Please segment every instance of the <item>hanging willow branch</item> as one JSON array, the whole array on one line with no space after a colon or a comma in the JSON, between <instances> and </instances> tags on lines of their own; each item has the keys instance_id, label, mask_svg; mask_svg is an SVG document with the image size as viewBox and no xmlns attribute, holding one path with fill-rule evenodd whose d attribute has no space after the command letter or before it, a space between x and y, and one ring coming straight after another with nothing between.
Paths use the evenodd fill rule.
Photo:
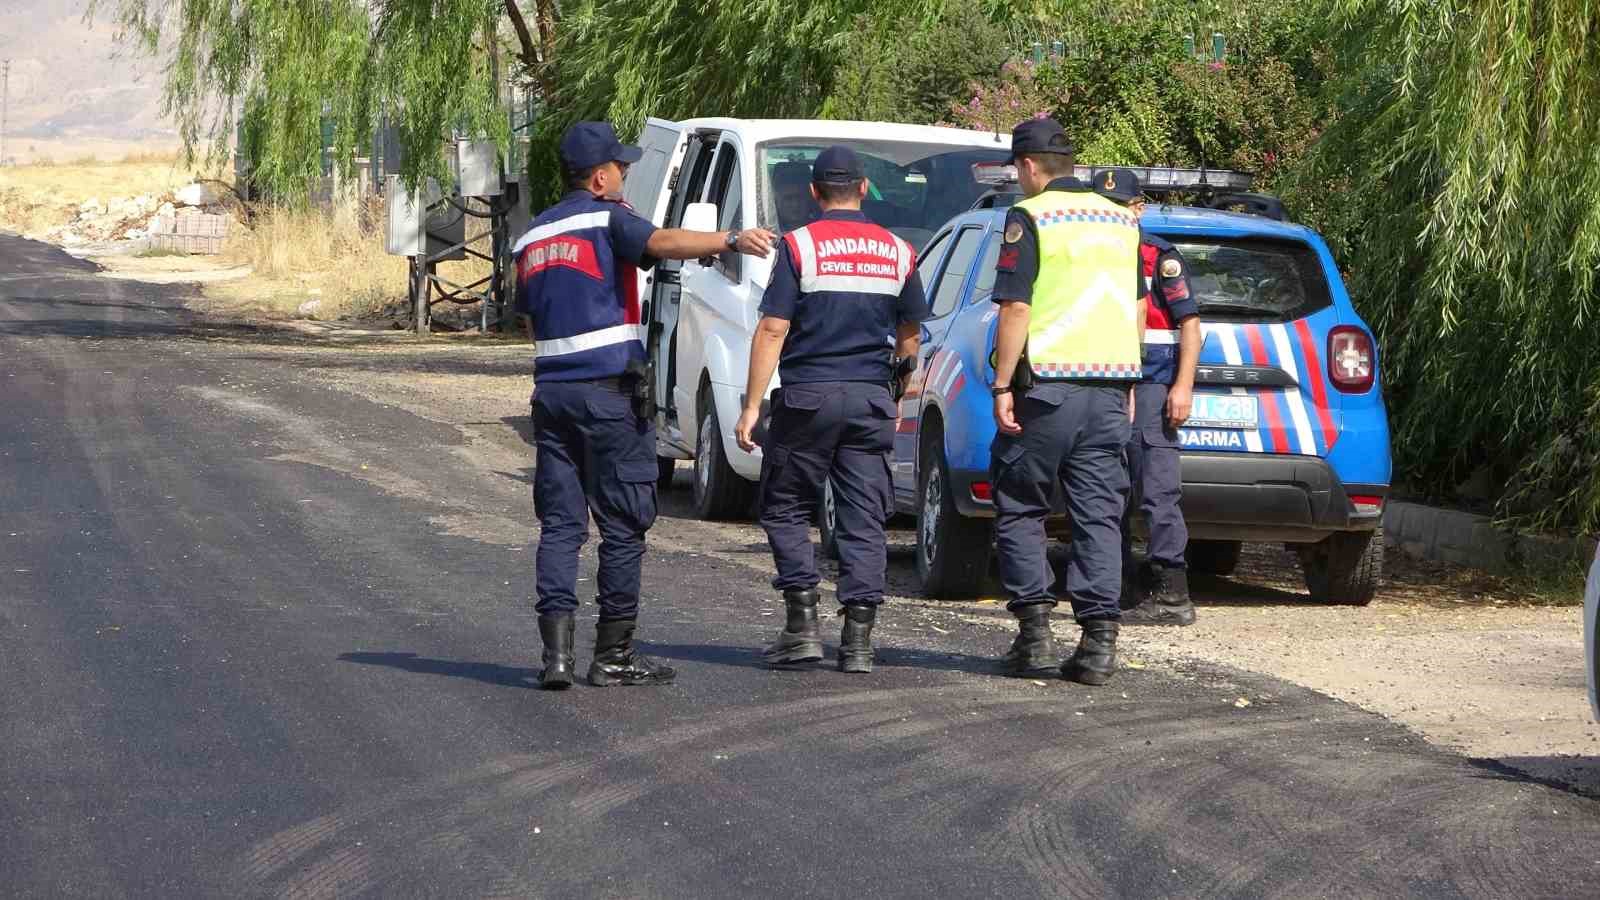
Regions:
<instances>
[{"instance_id":1,"label":"hanging willow branch","mask_svg":"<svg viewBox=\"0 0 1600 900\"><path fill-rule=\"evenodd\" d=\"M1589 0L1334 0L1344 38L1341 69L1357 74L1346 84L1345 112L1317 150L1315 176L1324 185L1342 178L1348 188L1329 215L1331 228L1344 228L1360 301L1382 333L1396 426L1396 450L1405 473L1422 485L1443 492L1483 466L1506 487L1500 513L1538 525L1600 526L1600 329L1596 274L1600 269L1600 8Z\"/></svg>"},{"instance_id":2,"label":"hanging willow branch","mask_svg":"<svg viewBox=\"0 0 1600 900\"><path fill-rule=\"evenodd\" d=\"M153 57L169 47L164 87L165 110L174 119L191 157L200 152L224 159L232 149L236 121L241 147L253 165L255 181L270 194L285 199L304 198L321 173L325 129L333 133L333 163L348 170L354 156L368 148L380 110L400 135L403 177L412 184L426 176L440 177L446 172L445 142L455 130L506 140L506 124L496 108L497 89L485 54L473 44L491 34L504 8L497 0L95 0L90 13L103 12L117 24L122 37Z\"/></svg>"}]
</instances>

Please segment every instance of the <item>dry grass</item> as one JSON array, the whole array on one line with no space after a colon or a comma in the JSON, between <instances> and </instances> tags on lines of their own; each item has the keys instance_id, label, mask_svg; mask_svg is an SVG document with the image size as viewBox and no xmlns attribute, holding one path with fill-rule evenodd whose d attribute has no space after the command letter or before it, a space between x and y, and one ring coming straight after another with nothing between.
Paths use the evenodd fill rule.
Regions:
<instances>
[{"instance_id":1,"label":"dry grass","mask_svg":"<svg viewBox=\"0 0 1600 900\"><path fill-rule=\"evenodd\" d=\"M51 163L0 168L0 228L27 234L35 234L73 220L81 203L92 198L103 200L147 194L163 195L188 183L196 173L184 167L179 156L169 153L137 153L120 162L101 162L91 158L63 164Z\"/></svg>"},{"instance_id":2,"label":"dry grass","mask_svg":"<svg viewBox=\"0 0 1600 900\"><path fill-rule=\"evenodd\" d=\"M381 201L343 201L326 208L275 207L259 210L250 228L240 228L225 254L226 262L251 266L252 275L246 279L208 285L206 295L234 314L292 315L307 300L319 300L315 319L366 318L404 303L407 293L408 259L385 253ZM476 260L440 264L440 276L465 284L488 274L489 264ZM489 251L487 238L474 246L482 252Z\"/></svg>"}]
</instances>

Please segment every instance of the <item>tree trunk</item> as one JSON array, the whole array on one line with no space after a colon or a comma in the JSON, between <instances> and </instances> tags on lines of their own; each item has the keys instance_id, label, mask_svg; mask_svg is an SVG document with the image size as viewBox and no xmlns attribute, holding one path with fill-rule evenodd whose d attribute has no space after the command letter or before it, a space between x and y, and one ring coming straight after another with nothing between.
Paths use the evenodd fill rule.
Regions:
<instances>
[{"instance_id":1,"label":"tree trunk","mask_svg":"<svg viewBox=\"0 0 1600 900\"><path fill-rule=\"evenodd\" d=\"M539 33L537 43L530 31L527 21L518 4L518 0L503 0L506 12L511 21L520 45L519 59L538 84L547 103L553 95L554 87L549 70L549 64L554 46L555 11L552 0L534 0L535 8L534 21Z\"/></svg>"}]
</instances>

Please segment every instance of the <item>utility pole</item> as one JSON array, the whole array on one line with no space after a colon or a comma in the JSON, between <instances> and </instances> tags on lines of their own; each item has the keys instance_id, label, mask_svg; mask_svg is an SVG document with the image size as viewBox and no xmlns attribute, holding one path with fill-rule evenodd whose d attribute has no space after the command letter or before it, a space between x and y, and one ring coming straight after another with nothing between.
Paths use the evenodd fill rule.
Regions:
<instances>
[{"instance_id":1,"label":"utility pole","mask_svg":"<svg viewBox=\"0 0 1600 900\"><path fill-rule=\"evenodd\" d=\"M10 59L0 60L0 167L5 166L5 139L9 94L9 79Z\"/></svg>"}]
</instances>

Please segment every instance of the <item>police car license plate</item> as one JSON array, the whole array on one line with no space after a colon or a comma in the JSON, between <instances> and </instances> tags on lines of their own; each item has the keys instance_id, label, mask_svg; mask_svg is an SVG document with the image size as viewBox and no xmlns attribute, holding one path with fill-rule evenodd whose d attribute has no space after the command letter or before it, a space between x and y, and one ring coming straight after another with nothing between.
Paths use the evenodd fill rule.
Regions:
<instances>
[{"instance_id":1,"label":"police car license plate","mask_svg":"<svg viewBox=\"0 0 1600 900\"><path fill-rule=\"evenodd\" d=\"M1256 429L1258 423L1258 399L1252 396L1224 395L1198 393L1193 396L1192 412L1184 426L1192 428Z\"/></svg>"}]
</instances>

